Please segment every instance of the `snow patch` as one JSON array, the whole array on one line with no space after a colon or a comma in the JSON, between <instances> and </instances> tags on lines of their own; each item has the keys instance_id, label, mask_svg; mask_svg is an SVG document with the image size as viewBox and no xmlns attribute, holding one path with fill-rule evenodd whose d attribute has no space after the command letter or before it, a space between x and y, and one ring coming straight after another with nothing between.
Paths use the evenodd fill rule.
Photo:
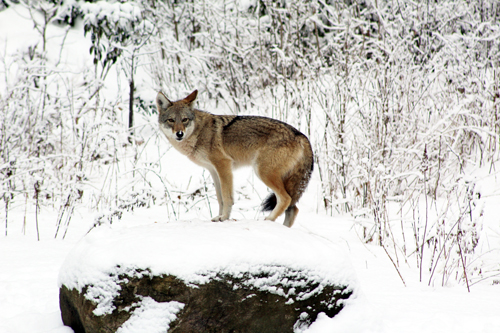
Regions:
<instances>
[{"instance_id":1,"label":"snow patch","mask_svg":"<svg viewBox=\"0 0 500 333\"><path fill-rule=\"evenodd\" d=\"M159 333L166 332L169 328L170 323L174 321L178 312L184 308L184 304L176 301L166 302L157 302L153 299L149 297L144 297L137 305L138 307L133 311L132 315L117 331L117 333L140 333L144 332L153 333Z\"/></svg>"}]
</instances>

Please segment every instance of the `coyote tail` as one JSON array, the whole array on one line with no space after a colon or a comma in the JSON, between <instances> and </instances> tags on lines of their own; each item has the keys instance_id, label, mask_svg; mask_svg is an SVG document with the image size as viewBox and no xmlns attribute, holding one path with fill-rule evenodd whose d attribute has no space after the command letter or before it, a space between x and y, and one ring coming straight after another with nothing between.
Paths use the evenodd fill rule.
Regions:
<instances>
[{"instance_id":1,"label":"coyote tail","mask_svg":"<svg viewBox=\"0 0 500 333\"><path fill-rule=\"evenodd\" d=\"M277 198L275 194L276 193L271 193L262 203L261 207L263 212L272 211L275 207L277 203Z\"/></svg>"}]
</instances>

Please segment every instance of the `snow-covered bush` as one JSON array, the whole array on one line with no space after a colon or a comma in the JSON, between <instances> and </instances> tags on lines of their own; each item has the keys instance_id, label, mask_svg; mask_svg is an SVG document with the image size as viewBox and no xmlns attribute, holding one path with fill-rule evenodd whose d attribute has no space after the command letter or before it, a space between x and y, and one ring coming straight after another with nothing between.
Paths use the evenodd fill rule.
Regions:
<instances>
[{"instance_id":1,"label":"snow-covered bush","mask_svg":"<svg viewBox=\"0 0 500 333\"><path fill-rule=\"evenodd\" d=\"M39 23L40 41L45 40L43 27L57 22L61 26L81 21L91 44L90 55L95 64L79 74L62 73L59 61L47 58L41 47L33 45L15 56L17 76L1 94L1 127L0 196L5 204L5 222L13 200L23 200L27 203L60 207L59 225L69 224L72 208L81 199L102 212L96 223L113 222L124 211L143 205L167 205L170 216L177 217L180 211L211 204L206 185L199 183L201 196L184 195L161 174L160 157L146 154L147 148L158 143L153 124L146 122L142 129L152 137L144 141L137 126L134 137L120 121L123 110L144 114L155 113L152 91L162 89L168 96L179 97L194 89L200 89L200 107L212 111L266 115L289 122L311 138L322 188L321 206L328 214L349 213L355 216L361 239L383 246L397 267L406 261L420 268L420 280L445 284L449 279L467 282L484 278L478 251L482 240L482 193L471 173L481 167L493 170L498 157L500 126L500 2L493 0L470 2L450 0L435 2L344 0L326 1L217 0L207 1L77 1L49 2L41 7L31 6L33 12L42 13ZM103 94L112 65L128 81L128 94ZM97 172L105 175L100 193L85 190ZM135 83L134 74L150 78L150 84ZM118 187L118 177L131 177L126 186ZM15 71L7 63L6 71Z\"/></svg>"}]
</instances>

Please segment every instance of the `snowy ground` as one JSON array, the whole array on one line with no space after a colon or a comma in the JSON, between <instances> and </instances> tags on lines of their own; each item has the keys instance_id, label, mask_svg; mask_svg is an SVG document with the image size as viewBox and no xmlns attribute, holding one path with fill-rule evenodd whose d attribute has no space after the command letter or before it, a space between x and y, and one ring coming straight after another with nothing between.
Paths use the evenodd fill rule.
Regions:
<instances>
[{"instance_id":1,"label":"snowy ground","mask_svg":"<svg viewBox=\"0 0 500 333\"><path fill-rule=\"evenodd\" d=\"M355 221L350 217L330 217L318 211L318 179L309 186L299 206L300 211L294 228L304 231L342 248L353 266L359 282L360 296L348 305L339 315L332 319L320 317L307 332L323 333L332 332L454 332L500 332L500 285L483 284L479 283L471 287L470 294L464 285L446 287L430 287L425 283L417 283L418 271L400 264L400 270L405 282L404 286L392 263L381 247L362 243L353 227ZM31 332L72 332L69 328L64 327L60 317L58 301L58 279L59 271L67 255L92 226L96 213L83 207L76 209L65 239L54 239L57 211L42 208L38 217L40 240L37 240L34 211L24 212L24 205L20 205L9 212L9 235L5 238L2 226L0 240L0 333ZM0 50L4 46L19 47L39 37L30 24L26 12L16 16L10 11L8 16L3 12L0 17ZM118 222L121 228L167 223L164 207L154 207L150 209L143 208L127 214ZM262 219L263 215L256 213L255 204L267 194L259 187L252 195L252 204L237 200L233 217L238 220ZM175 182L186 184L190 182L190 175L199 175L202 171L185 158L176 156L169 159L182 162L171 166L174 172L182 172L176 176ZM88 55L88 45L76 37L69 36L67 43L74 43L72 56L75 62L85 62L87 58L79 55ZM498 226L498 213L493 221L485 221L485 225ZM203 216L195 216L208 221L209 215L205 211ZM188 213L180 217L180 220L189 219ZM17 23L20 29L10 29ZM1 89L6 80L0 80ZM9 29L9 35L2 34Z\"/></svg>"},{"instance_id":2,"label":"snowy ground","mask_svg":"<svg viewBox=\"0 0 500 333\"><path fill-rule=\"evenodd\" d=\"M335 319L321 318L311 326L309 332L500 332L500 286L475 285L469 294L464 286L441 288L428 287L424 284L413 282L411 278L405 279L408 287L404 287L391 262L380 247L362 244L351 227L353 222L348 218L333 218L312 213L301 213L295 227L329 241L344 249L357 274L361 293L358 299L348 306ZM41 241L37 241L33 229L33 220L28 221L27 236L14 235L0 238L0 333L29 332L72 332L62 325L58 304L58 278L59 270L68 253L86 231L89 224L85 212L75 217L73 227L64 241L51 239L50 235L42 233ZM148 225L160 220L158 211L143 209L125 217L119 224L124 228L139 225ZM403 276L416 276L416 272L402 271ZM51 218L50 212L42 215L42 220ZM22 221L18 220L17 226L22 227Z\"/></svg>"}]
</instances>

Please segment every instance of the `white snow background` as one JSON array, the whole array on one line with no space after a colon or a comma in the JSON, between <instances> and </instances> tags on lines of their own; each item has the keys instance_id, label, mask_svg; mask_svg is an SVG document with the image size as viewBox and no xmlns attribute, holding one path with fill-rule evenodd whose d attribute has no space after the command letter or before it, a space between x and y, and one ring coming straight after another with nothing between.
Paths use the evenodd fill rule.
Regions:
<instances>
[{"instance_id":1,"label":"white snow background","mask_svg":"<svg viewBox=\"0 0 500 333\"><path fill-rule=\"evenodd\" d=\"M206 262L223 260L212 255L230 254L232 248L240 247L247 260L256 262L289 253L285 247L296 241L299 251L295 249L290 254L303 257L297 260L303 263L319 249L331 248L336 253L342 253L343 258L329 258L325 252L311 260L308 268L324 269L333 276L355 282L357 294L335 318L320 317L306 332L312 333L345 332L448 332L459 333L478 332L493 333L500 332L500 284L475 283L468 293L465 285L449 283L445 286L430 286L425 282L417 282L418 270L410 265L398 267L406 287L382 247L362 242L357 231L353 226L356 222L352 216L328 216L319 208L321 199L319 177L315 174L299 205L300 213L292 230L281 230L282 217L275 223L261 221L264 215L257 213L259 201L266 195L266 188L257 181L250 170L237 171L236 187L253 187L249 201L247 193L237 193L233 220L217 224L217 228L210 228L210 210L215 211L216 207L185 212L175 221L168 220L165 206L137 208L109 226L98 227L82 240L93 225L97 212L81 207L75 210L65 238L53 238L58 214L56 209L42 208L37 217L34 210L20 204L9 211L8 236L0 235L0 333L72 332L61 321L58 300L60 280L66 281L65 273L76 272L83 257L78 255L78 242L96 242L96 249L103 252L102 262L91 262L92 266L119 264L121 258L106 255L106 237L115 233L128 235L126 244L120 244L123 250L122 255L148 259L147 265L154 268L157 258L170 255L182 263L182 253L148 253L148 247L137 246L147 241L162 242L162 227L169 223L178 225L178 235L167 237L171 242L177 242L179 249L188 247L201 256L192 266L178 266L190 275ZM13 77L2 77L15 73L16 64L11 56L18 50L39 41L39 35L34 29L29 13L22 6L13 6L0 12L0 55L5 71L0 72L0 92ZM70 71L92 65L88 51L90 46L88 39L83 37L82 27L78 25L70 30L65 42L67 46L60 55L57 47L64 35L61 27L49 26L48 57L60 58ZM500 184L494 174L478 169L475 174L482 189L484 209L484 229L490 232L488 240L498 261L500 201L499 190ZM168 148L168 142L159 140L164 152L162 159L162 173L180 188L190 189L193 176L209 178L207 173L176 152ZM158 304L146 298L142 304L145 315L131 320L122 332L154 332L168 325L169 320L155 314L175 314L182 306L178 304ZM242 231L232 233L229 224L241 225L263 237L268 233L272 239L287 233L291 237L259 249L249 249ZM215 250L206 252L206 241L219 236L226 231L227 243L218 244ZM120 79L114 81L108 78L107 87L111 92L120 89ZM104 177L89 179L90 183L98 192ZM155 124L156 118L141 117L138 122ZM59 271L66 259L74 270ZM81 271L77 275L83 279L88 271ZM143 136L154 133L144 129ZM183 228L188 228L185 236L181 232ZM155 95L155 87L151 87L151 94ZM37 241L36 218L39 228ZM316 239L317 244L306 244ZM144 74L143 83L149 79ZM189 239L193 232L197 236Z\"/></svg>"}]
</instances>

